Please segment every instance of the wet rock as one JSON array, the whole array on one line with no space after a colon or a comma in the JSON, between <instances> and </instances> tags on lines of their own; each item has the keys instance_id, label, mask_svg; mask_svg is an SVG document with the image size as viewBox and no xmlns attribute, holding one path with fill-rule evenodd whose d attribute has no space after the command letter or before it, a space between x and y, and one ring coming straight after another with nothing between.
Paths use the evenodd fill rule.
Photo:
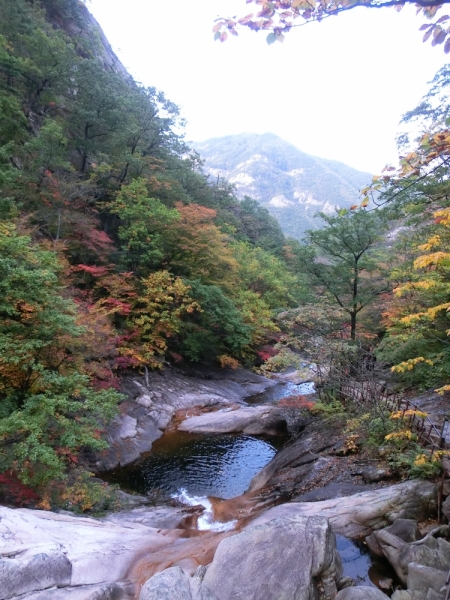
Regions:
<instances>
[{"instance_id":1,"label":"wet rock","mask_svg":"<svg viewBox=\"0 0 450 600\"><path fill-rule=\"evenodd\" d=\"M201 588L205 598L213 598L217 600L257 600L273 598L296 598L296 600L313 600L316 596L316 582L321 582L334 597L337 590L337 583L341 577L341 565L339 556L335 548L335 539L327 520L321 517L306 518L302 517L290 517L282 519L275 519L263 525L252 527L241 533L222 541L217 548L214 559L205 574Z\"/></svg>"},{"instance_id":2,"label":"wet rock","mask_svg":"<svg viewBox=\"0 0 450 600\"><path fill-rule=\"evenodd\" d=\"M292 443L286 446L276 454L272 460L260 471L251 480L248 491L253 491L261 489L264 485L274 483L273 478L281 471L287 468L291 469L289 475L292 481L292 469L312 463L321 458L319 454L323 449L331 447L333 442L325 444L318 439L314 432L307 435L303 435Z\"/></svg>"},{"instance_id":3,"label":"wet rock","mask_svg":"<svg viewBox=\"0 0 450 600\"><path fill-rule=\"evenodd\" d=\"M392 523L398 518L427 518L436 509L436 487L432 482L413 480L399 484L346 497L312 503L308 502L291 502L271 508L250 523L259 524L281 516L299 515L306 516L321 515L330 519L334 532L352 538L368 535L374 529L380 529Z\"/></svg>"},{"instance_id":4,"label":"wet rock","mask_svg":"<svg viewBox=\"0 0 450 600\"><path fill-rule=\"evenodd\" d=\"M189 578L180 567L176 566L165 570L151 577L143 586L140 593L139 600L192 600Z\"/></svg>"},{"instance_id":5,"label":"wet rock","mask_svg":"<svg viewBox=\"0 0 450 600\"><path fill-rule=\"evenodd\" d=\"M71 563L63 553L59 552L51 553L37 553L23 556L19 558L4 558L0 559L0 600L6 600L25 593L42 590L56 586L62 586L67 585L71 582L72 567Z\"/></svg>"},{"instance_id":6,"label":"wet rock","mask_svg":"<svg viewBox=\"0 0 450 600\"><path fill-rule=\"evenodd\" d=\"M161 506L155 507L141 507L129 510L113 513L102 519L103 522L108 522L126 526L130 523L135 523L158 529L174 529L182 527L187 516L190 512L194 512L195 507L182 508L178 507Z\"/></svg>"},{"instance_id":7,"label":"wet rock","mask_svg":"<svg viewBox=\"0 0 450 600\"><path fill-rule=\"evenodd\" d=\"M373 587L358 586L356 587L350 587L340 591L335 598L335 600L386 600L386 595L379 590Z\"/></svg>"}]
</instances>

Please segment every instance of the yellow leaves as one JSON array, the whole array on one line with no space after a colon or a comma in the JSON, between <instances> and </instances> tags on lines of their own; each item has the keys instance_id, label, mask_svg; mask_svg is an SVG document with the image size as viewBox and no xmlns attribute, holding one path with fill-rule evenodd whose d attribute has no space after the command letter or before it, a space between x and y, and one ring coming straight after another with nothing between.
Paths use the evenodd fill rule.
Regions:
<instances>
[{"instance_id":1,"label":"yellow leaves","mask_svg":"<svg viewBox=\"0 0 450 600\"><path fill-rule=\"evenodd\" d=\"M444 260L450 258L450 253L439 251L434 253L418 257L414 262L414 269L421 269L429 267L438 265L440 263Z\"/></svg>"},{"instance_id":2,"label":"yellow leaves","mask_svg":"<svg viewBox=\"0 0 450 600\"><path fill-rule=\"evenodd\" d=\"M405 293L413 291L422 290L428 290L436 287L439 284L434 280L424 280L422 281L414 282L410 282L398 287L393 290L394 296L399 298L402 297Z\"/></svg>"},{"instance_id":3,"label":"yellow leaves","mask_svg":"<svg viewBox=\"0 0 450 600\"><path fill-rule=\"evenodd\" d=\"M441 395L443 395L447 392L450 392L450 385L445 385L439 388L434 390L436 392Z\"/></svg>"},{"instance_id":4,"label":"yellow leaves","mask_svg":"<svg viewBox=\"0 0 450 600\"><path fill-rule=\"evenodd\" d=\"M414 435L411 430L407 429L399 431L393 432L385 436L385 440L387 441L392 440L409 440L413 439Z\"/></svg>"},{"instance_id":5,"label":"yellow leaves","mask_svg":"<svg viewBox=\"0 0 450 600\"><path fill-rule=\"evenodd\" d=\"M407 326L412 325L416 323L422 319L425 315L426 314L422 312L422 313L411 314L406 316L399 319L399 322Z\"/></svg>"},{"instance_id":6,"label":"yellow leaves","mask_svg":"<svg viewBox=\"0 0 450 600\"><path fill-rule=\"evenodd\" d=\"M418 249L425 251L428 251L441 244L441 238L440 236L436 234L428 239L426 243L418 246Z\"/></svg>"},{"instance_id":7,"label":"yellow leaves","mask_svg":"<svg viewBox=\"0 0 450 600\"><path fill-rule=\"evenodd\" d=\"M416 365L421 363L426 364L432 366L435 364L431 360L420 356L420 357L413 358L406 361L402 362L397 365L391 367L391 372L404 373L408 371L412 371Z\"/></svg>"},{"instance_id":8,"label":"yellow leaves","mask_svg":"<svg viewBox=\"0 0 450 600\"><path fill-rule=\"evenodd\" d=\"M427 455L423 454L418 454L415 459L414 461L414 465L417 467L419 467L425 465L427 462Z\"/></svg>"},{"instance_id":9,"label":"yellow leaves","mask_svg":"<svg viewBox=\"0 0 450 600\"><path fill-rule=\"evenodd\" d=\"M413 409L409 409L405 411L400 410L392 413L391 412L390 418L393 419L398 419L411 416L416 416L420 418L425 418L428 414L425 412Z\"/></svg>"},{"instance_id":10,"label":"yellow leaves","mask_svg":"<svg viewBox=\"0 0 450 600\"><path fill-rule=\"evenodd\" d=\"M429 454L421 453L416 456L414 462L414 466L418 467L422 467L428 464L436 463L440 461L443 457L448 455L449 453L448 451L438 450L433 453L434 454Z\"/></svg>"},{"instance_id":11,"label":"yellow leaves","mask_svg":"<svg viewBox=\"0 0 450 600\"><path fill-rule=\"evenodd\" d=\"M225 368L227 367L233 369L237 369L240 365L240 363L235 359L227 355L221 355L217 357L221 367L221 368Z\"/></svg>"}]
</instances>

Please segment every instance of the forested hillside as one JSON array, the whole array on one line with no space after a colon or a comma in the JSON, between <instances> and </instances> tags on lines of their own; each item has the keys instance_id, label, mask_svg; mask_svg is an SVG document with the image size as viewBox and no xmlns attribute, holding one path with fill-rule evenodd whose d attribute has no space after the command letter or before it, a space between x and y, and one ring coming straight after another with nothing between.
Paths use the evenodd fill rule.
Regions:
<instances>
[{"instance_id":1,"label":"forested hillside","mask_svg":"<svg viewBox=\"0 0 450 600\"><path fill-rule=\"evenodd\" d=\"M80 448L104 448L99 429L116 412L121 373L128 369L163 368L164 362L203 361L222 366L252 365L260 347L277 329L272 319L272 310L296 305L302 292L299 279L283 259L284 236L277 222L255 200L238 201L225 181L213 186L203 173L198 156L186 146L178 132L182 123L178 108L155 88L145 88L132 81L115 58L83 4L76 0L0 0L0 411L1 469L3 481L19 481L41 490L51 481L65 476L68 467L77 467Z\"/></svg>"},{"instance_id":2,"label":"forested hillside","mask_svg":"<svg viewBox=\"0 0 450 600\"><path fill-rule=\"evenodd\" d=\"M244 134L223 137L196 143L195 147L205 161L205 166L212 177L224 177L235 185L239 197L249 196L256 199L276 217L286 235L301 239L307 229L319 227L319 223L314 217L320 211L333 214L335 207L344 208L358 202L360 189L371 181L371 175L359 171L337 161L323 159L307 154L273 134L267 133L262 135L243 133Z\"/></svg>"},{"instance_id":3,"label":"forested hillside","mask_svg":"<svg viewBox=\"0 0 450 600\"><path fill-rule=\"evenodd\" d=\"M448 134L442 130L442 110L434 112L432 98L450 85L448 69L439 73L427 98L407 119L424 118L429 132L401 166L376 179L363 200L357 197L358 177L339 164L322 161L311 207L322 208L320 230L306 231L304 241L286 239L277 221L255 198L238 199L230 183L204 174L200 157L186 145L179 131L183 124L178 108L157 89L141 87L128 76L80 0L0 0L0 495L5 487L16 499L45 506L83 496L88 476L82 458L89 451L105 448L104 427L118 409L122 376L172 364L199 362L227 368L261 365L267 373L306 359L349 373L378 359L402 385L449 390L449 269ZM267 158L268 187L277 185L276 172L296 169L294 158ZM339 188L339 181L353 206L332 211ZM296 234L306 226L293 216L290 231ZM247 164L256 151L254 145L240 156ZM368 210L370 193L381 208ZM277 193L287 198L284 179ZM221 161L232 161L224 150Z\"/></svg>"}]
</instances>

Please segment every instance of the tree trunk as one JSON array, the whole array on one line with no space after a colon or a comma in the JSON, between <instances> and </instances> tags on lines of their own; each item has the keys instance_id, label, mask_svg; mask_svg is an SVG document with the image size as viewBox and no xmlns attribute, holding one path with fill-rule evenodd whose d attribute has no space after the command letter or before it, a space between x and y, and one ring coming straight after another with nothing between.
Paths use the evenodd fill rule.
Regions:
<instances>
[{"instance_id":1,"label":"tree trunk","mask_svg":"<svg viewBox=\"0 0 450 600\"><path fill-rule=\"evenodd\" d=\"M351 339L354 341L356 338L356 327L357 317L357 313L354 309L350 314L351 314Z\"/></svg>"}]
</instances>

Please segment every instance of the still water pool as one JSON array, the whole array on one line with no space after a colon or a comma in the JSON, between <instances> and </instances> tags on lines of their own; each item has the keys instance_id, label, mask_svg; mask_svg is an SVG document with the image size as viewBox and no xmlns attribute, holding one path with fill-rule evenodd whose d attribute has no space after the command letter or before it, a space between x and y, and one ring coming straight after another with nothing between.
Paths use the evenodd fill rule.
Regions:
<instances>
[{"instance_id":1,"label":"still water pool","mask_svg":"<svg viewBox=\"0 0 450 600\"><path fill-rule=\"evenodd\" d=\"M166 500L183 489L191 496L213 496L229 499L245 492L253 476L271 460L282 441L266 440L242 434L203 435L180 432L167 433L155 443L149 455L133 465L112 472L107 475L108 482L118 483L122 488L144 494L148 493L162 500Z\"/></svg>"}]
</instances>

